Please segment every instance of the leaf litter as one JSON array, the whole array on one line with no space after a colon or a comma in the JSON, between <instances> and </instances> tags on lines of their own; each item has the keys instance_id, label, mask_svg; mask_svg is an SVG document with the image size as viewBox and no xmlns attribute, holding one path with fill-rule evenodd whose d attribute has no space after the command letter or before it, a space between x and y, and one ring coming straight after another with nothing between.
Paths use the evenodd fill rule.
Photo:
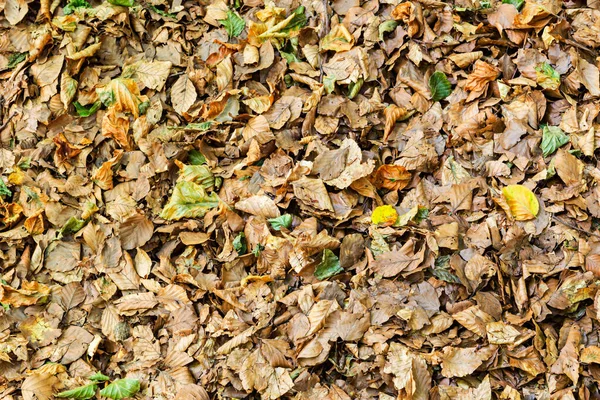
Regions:
<instances>
[{"instance_id":1,"label":"leaf litter","mask_svg":"<svg viewBox=\"0 0 600 400\"><path fill-rule=\"evenodd\" d=\"M600 15L597 2L548 0L366 1L179 1L93 0L43 1L3 0L0 4L0 399L100 398L207 399L213 398L284 399L590 399L599 398L600 250L600 173L595 155L598 148Z\"/></svg>"}]
</instances>

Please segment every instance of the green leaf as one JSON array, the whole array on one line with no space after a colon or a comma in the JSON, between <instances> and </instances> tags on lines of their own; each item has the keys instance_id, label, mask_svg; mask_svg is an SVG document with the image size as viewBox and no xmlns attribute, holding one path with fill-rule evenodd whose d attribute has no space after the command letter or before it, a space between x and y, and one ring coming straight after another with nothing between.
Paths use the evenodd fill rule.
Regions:
<instances>
[{"instance_id":1,"label":"green leaf","mask_svg":"<svg viewBox=\"0 0 600 400\"><path fill-rule=\"evenodd\" d=\"M439 279L451 283L461 283L460 279L457 276L450 272L450 258L449 254L444 256L441 256L436 259L432 271L433 275Z\"/></svg>"},{"instance_id":2,"label":"green leaf","mask_svg":"<svg viewBox=\"0 0 600 400\"><path fill-rule=\"evenodd\" d=\"M70 0L64 8L63 11L65 15L69 15L73 13L77 8L89 8L90 4L85 0Z\"/></svg>"},{"instance_id":3,"label":"green leaf","mask_svg":"<svg viewBox=\"0 0 600 400\"><path fill-rule=\"evenodd\" d=\"M210 169L207 165L183 165L179 172L179 176L177 182L187 181L188 182L193 182L200 185L207 190L213 189L215 185L215 178Z\"/></svg>"},{"instance_id":4,"label":"green leaf","mask_svg":"<svg viewBox=\"0 0 600 400\"><path fill-rule=\"evenodd\" d=\"M396 28L398 24L398 22L394 20L389 20L382 22L379 26L379 40L382 41L384 40L384 34L389 32L393 32Z\"/></svg>"},{"instance_id":5,"label":"green leaf","mask_svg":"<svg viewBox=\"0 0 600 400\"><path fill-rule=\"evenodd\" d=\"M106 381L110 380L110 377L105 375L104 374L100 372L96 372L96 373L90 376L89 379L97 382Z\"/></svg>"},{"instance_id":6,"label":"green leaf","mask_svg":"<svg viewBox=\"0 0 600 400\"><path fill-rule=\"evenodd\" d=\"M314 275L317 279L322 280L329 278L343 272L343 268L341 268L339 259L330 249L325 249L323 252L322 260L316 268L314 272Z\"/></svg>"},{"instance_id":7,"label":"green leaf","mask_svg":"<svg viewBox=\"0 0 600 400\"><path fill-rule=\"evenodd\" d=\"M178 220L184 218L196 218L204 216L210 209L216 208L219 204L219 198L216 193L207 194L204 188L200 185L193 182L181 181L176 183L173 193L169 201L162 211L160 217L167 220Z\"/></svg>"},{"instance_id":8,"label":"green leaf","mask_svg":"<svg viewBox=\"0 0 600 400\"><path fill-rule=\"evenodd\" d=\"M537 82L542 88L546 89L555 90L560 87L560 74L547 62L542 62L534 69L536 70Z\"/></svg>"},{"instance_id":9,"label":"green leaf","mask_svg":"<svg viewBox=\"0 0 600 400\"><path fill-rule=\"evenodd\" d=\"M569 142L569 136L564 133L558 126L553 126L543 125L542 128L542 141L540 146L543 153L543 157L546 157L552 154L559 148Z\"/></svg>"},{"instance_id":10,"label":"green leaf","mask_svg":"<svg viewBox=\"0 0 600 400\"><path fill-rule=\"evenodd\" d=\"M17 165L20 169L25 170L31 168L31 159L30 157L26 157L19 161L19 162Z\"/></svg>"},{"instance_id":11,"label":"green leaf","mask_svg":"<svg viewBox=\"0 0 600 400\"><path fill-rule=\"evenodd\" d=\"M301 62L301 61L295 54L287 52L281 51L280 52L281 56L286 60L288 64Z\"/></svg>"},{"instance_id":12,"label":"green leaf","mask_svg":"<svg viewBox=\"0 0 600 400\"><path fill-rule=\"evenodd\" d=\"M8 61L7 68L9 69L13 69L26 59L28 54L27 52L22 52L24 53L14 53L9 56Z\"/></svg>"},{"instance_id":13,"label":"green leaf","mask_svg":"<svg viewBox=\"0 0 600 400\"><path fill-rule=\"evenodd\" d=\"M245 238L245 234L241 231L234 239L232 245L233 243L233 247L239 255L244 255L247 251L247 247Z\"/></svg>"},{"instance_id":14,"label":"green leaf","mask_svg":"<svg viewBox=\"0 0 600 400\"><path fill-rule=\"evenodd\" d=\"M56 397L62 398L66 398L79 399L84 400L89 399L95 396L97 389L97 383L93 383L88 385L82 386L56 394Z\"/></svg>"},{"instance_id":15,"label":"green leaf","mask_svg":"<svg viewBox=\"0 0 600 400\"><path fill-rule=\"evenodd\" d=\"M288 33L292 31L299 30L307 24L307 19L305 13L305 6L300 6L295 9L293 13L292 12L293 17L291 20L280 32L284 33Z\"/></svg>"},{"instance_id":16,"label":"green leaf","mask_svg":"<svg viewBox=\"0 0 600 400\"><path fill-rule=\"evenodd\" d=\"M415 223L419 224L422 221L427 219L429 215L429 210L428 208L419 206L418 209L417 215L414 218Z\"/></svg>"},{"instance_id":17,"label":"green leaf","mask_svg":"<svg viewBox=\"0 0 600 400\"><path fill-rule=\"evenodd\" d=\"M452 92L452 88L450 83L444 73L440 71L435 71L437 72L433 73L429 80L429 86L431 94L432 99L434 102L439 101L449 96Z\"/></svg>"},{"instance_id":18,"label":"green leaf","mask_svg":"<svg viewBox=\"0 0 600 400\"><path fill-rule=\"evenodd\" d=\"M12 194L11 190L7 187L5 182L0 177L0 196L11 196Z\"/></svg>"},{"instance_id":19,"label":"green leaf","mask_svg":"<svg viewBox=\"0 0 600 400\"><path fill-rule=\"evenodd\" d=\"M371 235L372 239L370 245L371 252L372 252L374 257L377 258L377 256L390 251L390 248L388 244L385 239L385 236L378 231L374 229Z\"/></svg>"},{"instance_id":20,"label":"green leaf","mask_svg":"<svg viewBox=\"0 0 600 400\"><path fill-rule=\"evenodd\" d=\"M359 92L363 85L364 81L362 77L357 80L357 82L351 82L348 86L348 99L353 99Z\"/></svg>"},{"instance_id":21,"label":"green leaf","mask_svg":"<svg viewBox=\"0 0 600 400\"><path fill-rule=\"evenodd\" d=\"M325 76L322 81L324 86L327 93L330 94L335 90L336 77L334 76Z\"/></svg>"},{"instance_id":22,"label":"green leaf","mask_svg":"<svg viewBox=\"0 0 600 400\"><path fill-rule=\"evenodd\" d=\"M69 233L75 233L82 229L85 225L87 221L80 219L79 219L74 216L73 216L69 218L69 219L64 225L61 229L60 231L62 234Z\"/></svg>"},{"instance_id":23,"label":"green leaf","mask_svg":"<svg viewBox=\"0 0 600 400\"><path fill-rule=\"evenodd\" d=\"M164 17L171 18L176 18L176 14L170 13L167 12L159 9L155 6L151 4L149 8L156 13Z\"/></svg>"},{"instance_id":24,"label":"green leaf","mask_svg":"<svg viewBox=\"0 0 600 400\"><path fill-rule=\"evenodd\" d=\"M287 229L291 227L293 216L289 214L284 214L279 217L268 219L269 224L270 223L274 230L279 231L280 231L283 226Z\"/></svg>"},{"instance_id":25,"label":"green leaf","mask_svg":"<svg viewBox=\"0 0 600 400\"><path fill-rule=\"evenodd\" d=\"M206 159L203 154L198 151L194 149L188 153L188 160L190 164L195 165L202 165L207 163Z\"/></svg>"},{"instance_id":26,"label":"green leaf","mask_svg":"<svg viewBox=\"0 0 600 400\"><path fill-rule=\"evenodd\" d=\"M106 0L111 4L119 6L130 7L134 6L135 3L134 0Z\"/></svg>"},{"instance_id":27,"label":"green leaf","mask_svg":"<svg viewBox=\"0 0 600 400\"><path fill-rule=\"evenodd\" d=\"M236 37L240 35L244 29L246 25L245 21L236 13L228 9L227 14L227 18L219 21L227 31L229 38Z\"/></svg>"},{"instance_id":28,"label":"green leaf","mask_svg":"<svg viewBox=\"0 0 600 400\"><path fill-rule=\"evenodd\" d=\"M150 106L150 101L143 101L145 102L141 102L138 106L138 110L140 115L144 115Z\"/></svg>"},{"instance_id":29,"label":"green leaf","mask_svg":"<svg viewBox=\"0 0 600 400\"><path fill-rule=\"evenodd\" d=\"M255 248L254 248L252 252L255 257L259 257L260 254L265 247L262 244L258 243Z\"/></svg>"},{"instance_id":30,"label":"green leaf","mask_svg":"<svg viewBox=\"0 0 600 400\"><path fill-rule=\"evenodd\" d=\"M76 110L77 114L81 117L88 117L92 115L100 108L101 104L102 104L100 100L99 100L94 103L88 108L84 106L83 106L77 101L73 102L73 104Z\"/></svg>"},{"instance_id":31,"label":"green leaf","mask_svg":"<svg viewBox=\"0 0 600 400\"><path fill-rule=\"evenodd\" d=\"M517 10L520 10L524 4L525 2L525 0L502 0L502 3L505 4L511 4L517 8Z\"/></svg>"},{"instance_id":32,"label":"green leaf","mask_svg":"<svg viewBox=\"0 0 600 400\"><path fill-rule=\"evenodd\" d=\"M136 393L140 390L140 381L137 379L120 379L113 382L100 391L100 395L106 397L117 400L126 398L130 397Z\"/></svg>"}]
</instances>

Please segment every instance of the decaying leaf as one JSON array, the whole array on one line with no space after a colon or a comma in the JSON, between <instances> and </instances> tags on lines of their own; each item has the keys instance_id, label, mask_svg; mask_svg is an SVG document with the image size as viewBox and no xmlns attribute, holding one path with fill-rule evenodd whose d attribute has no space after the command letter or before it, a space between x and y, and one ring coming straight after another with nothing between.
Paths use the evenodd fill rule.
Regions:
<instances>
[{"instance_id":1,"label":"decaying leaf","mask_svg":"<svg viewBox=\"0 0 600 400\"><path fill-rule=\"evenodd\" d=\"M599 396L600 254L600 167L596 159L600 141L600 6L597 1L511 0L462 0L454 2L399 0L257 1L1 0L0 9L0 400L121 398L193 400L226 399L447 400L594 399Z\"/></svg>"}]
</instances>

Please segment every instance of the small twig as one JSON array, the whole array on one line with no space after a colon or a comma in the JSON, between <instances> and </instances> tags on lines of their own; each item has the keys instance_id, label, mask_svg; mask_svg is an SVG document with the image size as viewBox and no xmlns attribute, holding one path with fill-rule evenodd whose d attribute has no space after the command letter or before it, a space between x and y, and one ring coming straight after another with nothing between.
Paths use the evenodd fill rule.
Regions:
<instances>
[{"instance_id":1,"label":"small twig","mask_svg":"<svg viewBox=\"0 0 600 400\"><path fill-rule=\"evenodd\" d=\"M4 130L8 125L10 122L17 114L16 111L9 116L7 120L4 124L0 125L0 131Z\"/></svg>"},{"instance_id":2,"label":"small twig","mask_svg":"<svg viewBox=\"0 0 600 400\"><path fill-rule=\"evenodd\" d=\"M552 215L552 219L572 229L574 229L584 234L600 238L600 235L593 232L590 232L578 227L577 226L565 221L554 215Z\"/></svg>"}]
</instances>

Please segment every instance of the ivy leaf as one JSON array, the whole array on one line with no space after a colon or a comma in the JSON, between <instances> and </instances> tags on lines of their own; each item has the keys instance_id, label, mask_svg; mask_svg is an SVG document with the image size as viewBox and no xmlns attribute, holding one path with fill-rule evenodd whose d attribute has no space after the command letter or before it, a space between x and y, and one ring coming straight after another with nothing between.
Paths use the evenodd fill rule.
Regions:
<instances>
[{"instance_id":1,"label":"ivy leaf","mask_svg":"<svg viewBox=\"0 0 600 400\"><path fill-rule=\"evenodd\" d=\"M325 249L323 252L322 260L316 268L314 272L315 277L320 280L324 280L331 277L343 272L343 268L341 268L339 259L330 249Z\"/></svg>"},{"instance_id":2,"label":"ivy leaf","mask_svg":"<svg viewBox=\"0 0 600 400\"><path fill-rule=\"evenodd\" d=\"M431 94L432 99L434 102L439 101L447 97L451 94L452 90L451 85L444 73L440 71L435 71L437 72L433 73L429 80L429 86Z\"/></svg>"},{"instance_id":3,"label":"ivy leaf","mask_svg":"<svg viewBox=\"0 0 600 400\"><path fill-rule=\"evenodd\" d=\"M120 379L113 382L100 391L100 395L106 397L117 400L126 398L130 397L136 393L140 390L140 381L137 379Z\"/></svg>"},{"instance_id":4,"label":"ivy leaf","mask_svg":"<svg viewBox=\"0 0 600 400\"><path fill-rule=\"evenodd\" d=\"M543 157L546 157L552 154L559 148L569 142L569 137L557 126L552 126L544 125L542 128L542 141L540 146L543 153Z\"/></svg>"},{"instance_id":5,"label":"ivy leaf","mask_svg":"<svg viewBox=\"0 0 600 400\"><path fill-rule=\"evenodd\" d=\"M110 4L127 7L131 7L135 4L134 0L107 0Z\"/></svg>"},{"instance_id":6,"label":"ivy leaf","mask_svg":"<svg viewBox=\"0 0 600 400\"><path fill-rule=\"evenodd\" d=\"M101 104L102 104L100 100L99 100L94 103L88 108L84 106L83 106L77 101L73 102L73 104L76 110L77 114L81 117L88 117L92 115L100 108Z\"/></svg>"},{"instance_id":7,"label":"ivy leaf","mask_svg":"<svg viewBox=\"0 0 600 400\"><path fill-rule=\"evenodd\" d=\"M307 24L307 19L305 13L305 6L300 6L295 9L293 13L292 12L293 17L290 21L280 32L285 33L301 29L303 27Z\"/></svg>"},{"instance_id":8,"label":"ivy leaf","mask_svg":"<svg viewBox=\"0 0 600 400\"><path fill-rule=\"evenodd\" d=\"M86 400L91 398L95 396L97 389L97 383L93 383L88 385L82 386L56 394L56 397L61 398L68 398Z\"/></svg>"},{"instance_id":9,"label":"ivy leaf","mask_svg":"<svg viewBox=\"0 0 600 400\"><path fill-rule=\"evenodd\" d=\"M194 149L188 153L188 160L190 164L195 165L202 165L207 163L206 159L203 154L198 151Z\"/></svg>"},{"instance_id":10,"label":"ivy leaf","mask_svg":"<svg viewBox=\"0 0 600 400\"><path fill-rule=\"evenodd\" d=\"M235 238L233 241L233 247L239 255L244 255L247 251L247 247L245 239L245 234L241 231Z\"/></svg>"},{"instance_id":11,"label":"ivy leaf","mask_svg":"<svg viewBox=\"0 0 600 400\"><path fill-rule=\"evenodd\" d=\"M526 2L523 0L502 0L502 3L505 4L511 4L517 8L517 10L520 10L524 4Z\"/></svg>"},{"instance_id":12,"label":"ivy leaf","mask_svg":"<svg viewBox=\"0 0 600 400\"><path fill-rule=\"evenodd\" d=\"M107 376L100 372L96 372L96 373L90 376L89 379L97 382L106 381L110 380L110 377Z\"/></svg>"},{"instance_id":13,"label":"ivy leaf","mask_svg":"<svg viewBox=\"0 0 600 400\"><path fill-rule=\"evenodd\" d=\"M240 35L244 29L246 25L245 21L236 13L232 11L228 10L227 13L227 18L219 21L227 31L229 38L236 37Z\"/></svg>"},{"instance_id":14,"label":"ivy leaf","mask_svg":"<svg viewBox=\"0 0 600 400\"><path fill-rule=\"evenodd\" d=\"M268 219L269 224L270 223L274 230L279 231L280 231L282 227L289 229L291 226L293 218L293 216L289 214L284 214L279 217Z\"/></svg>"}]
</instances>

